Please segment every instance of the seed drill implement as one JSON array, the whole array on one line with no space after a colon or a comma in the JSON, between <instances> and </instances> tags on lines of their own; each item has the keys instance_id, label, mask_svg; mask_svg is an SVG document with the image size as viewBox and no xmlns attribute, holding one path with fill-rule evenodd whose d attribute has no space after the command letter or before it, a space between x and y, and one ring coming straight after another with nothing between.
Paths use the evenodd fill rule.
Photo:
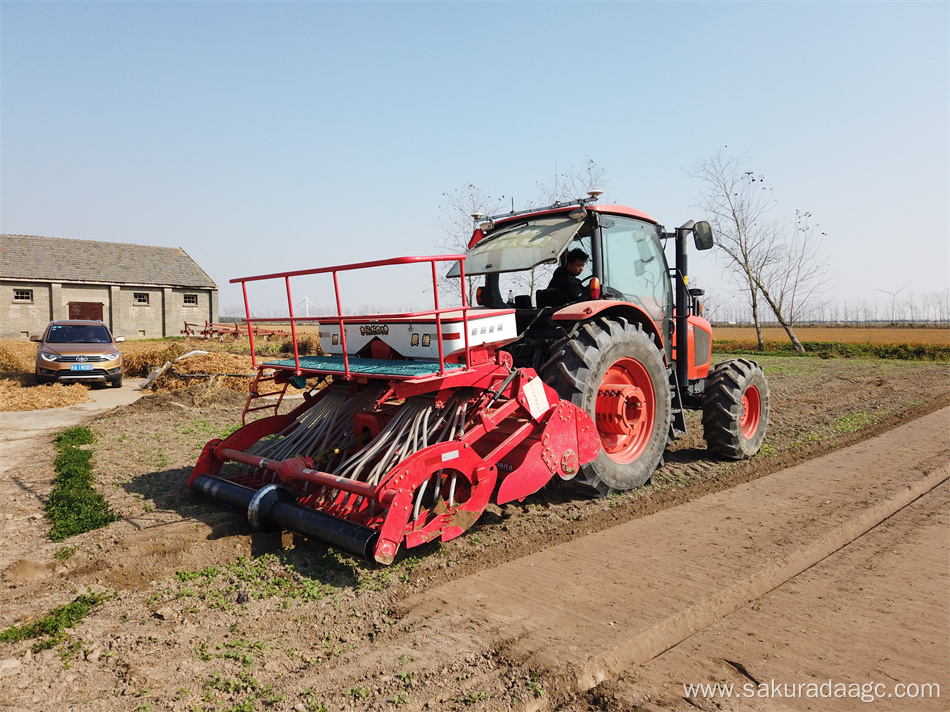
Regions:
<instances>
[{"instance_id":1,"label":"seed drill implement","mask_svg":"<svg viewBox=\"0 0 950 712\"><path fill-rule=\"evenodd\" d=\"M589 198L536 210L478 221L466 255L408 257L240 278L255 370L241 429L206 444L188 484L194 492L246 512L251 528L294 531L370 561L389 565L401 548L454 539L473 525L488 505L526 499L557 477L587 495L599 496L643 485L661 463L668 440L686 432L684 409L702 409L704 436L713 455L735 459L753 456L763 444L769 408L768 384L756 363L740 359L710 367L711 327L701 315L701 290L687 290L686 241L692 235L699 250L713 245L707 223L690 223L669 233L644 213L620 206L595 204L596 191ZM374 269L413 265L431 274L432 309L407 313L347 315L339 277L350 272L371 280ZM573 302L549 288L522 295L523 275L546 264L562 264L579 249L588 256L583 299ZM295 316L290 282L315 275L332 277L337 309L325 316ZM293 357L262 360L254 354L254 325L263 321L287 323L294 343ZM252 317L248 284L277 282L286 291L288 316L280 319ZM482 278L476 305L468 305L462 288L462 306L443 307L439 278L446 270L464 286L471 275ZM302 354L299 346L304 330L319 327L321 354ZM289 385L303 390L303 401L285 413L279 412ZM662 243L674 239L677 266L668 269Z\"/></svg>"}]
</instances>

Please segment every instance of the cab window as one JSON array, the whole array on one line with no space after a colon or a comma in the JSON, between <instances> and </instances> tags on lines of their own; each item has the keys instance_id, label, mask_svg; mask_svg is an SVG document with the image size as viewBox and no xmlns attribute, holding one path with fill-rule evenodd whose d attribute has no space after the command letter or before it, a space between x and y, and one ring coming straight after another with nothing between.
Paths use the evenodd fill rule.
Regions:
<instances>
[{"instance_id":1,"label":"cab window","mask_svg":"<svg viewBox=\"0 0 950 712\"><path fill-rule=\"evenodd\" d=\"M627 300L641 307L655 322L660 323L672 316L673 302L667 264L656 226L636 219L618 216L609 216L601 219L603 241L604 281L606 285L621 292Z\"/></svg>"}]
</instances>

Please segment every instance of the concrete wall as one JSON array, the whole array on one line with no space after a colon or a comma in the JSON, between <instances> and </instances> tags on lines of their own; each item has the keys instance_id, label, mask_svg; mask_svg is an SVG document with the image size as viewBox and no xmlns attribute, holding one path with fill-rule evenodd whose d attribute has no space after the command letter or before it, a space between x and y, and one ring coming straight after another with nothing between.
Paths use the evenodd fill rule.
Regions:
<instances>
[{"instance_id":1,"label":"concrete wall","mask_svg":"<svg viewBox=\"0 0 950 712\"><path fill-rule=\"evenodd\" d=\"M202 324L206 321L218 322L217 307L217 292L181 289L166 289L166 305L165 309L166 319L166 330L170 333L179 333L184 327L184 322ZM190 305L185 303L185 295L196 295L198 304Z\"/></svg>"},{"instance_id":2,"label":"concrete wall","mask_svg":"<svg viewBox=\"0 0 950 712\"><path fill-rule=\"evenodd\" d=\"M0 281L0 336L5 338L28 337L29 333L40 331L52 318L51 293L50 284ZM14 301L14 289L19 290L32 290L32 303Z\"/></svg>"},{"instance_id":3,"label":"concrete wall","mask_svg":"<svg viewBox=\"0 0 950 712\"><path fill-rule=\"evenodd\" d=\"M116 336L123 336L128 339L180 336L185 322L202 324L206 321L218 322L218 296L216 290L144 286L129 286L0 281L0 338L24 338L30 333L40 333L51 319L68 319L68 302L97 302L103 304L103 319ZM32 289L34 301L27 303L14 301L14 289ZM134 294L148 294L148 304L136 303ZM185 295L196 295L197 305L190 305L185 303Z\"/></svg>"},{"instance_id":4,"label":"concrete wall","mask_svg":"<svg viewBox=\"0 0 950 712\"><path fill-rule=\"evenodd\" d=\"M157 338L164 335L163 302L163 292L161 288L151 287L115 287L111 287L111 314L112 322L110 326L116 336L123 336L128 339L141 338ZM136 303L134 297L137 293L147 295L147 304Z\"/></svg>"}]
</instances>

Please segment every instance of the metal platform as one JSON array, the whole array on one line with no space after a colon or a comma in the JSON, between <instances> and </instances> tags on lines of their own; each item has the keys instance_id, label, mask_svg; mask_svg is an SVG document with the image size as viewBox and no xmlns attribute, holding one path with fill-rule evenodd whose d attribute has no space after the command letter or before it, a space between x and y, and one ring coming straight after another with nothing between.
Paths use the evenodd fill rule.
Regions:
<instances>
[{"instance_id":1,"label":"metal platform","mask_svg":"<svg viewBox=\"0 0 950 712\"><path fill-rule=\"evenodd\" d=\"M439 373L440 366L438 361L420 361L377 359L349 357L349 370L351 374L405 379L428 376ZM325 356L300 356L299 361L301 371L317 373L345 374L344 358L340 356ZM263 363L262 366L270 368L296 370L297 366L293 358ZM466 368L463 364L445 363L445 371L456 370Z\"/></svg>"}]
</instances>

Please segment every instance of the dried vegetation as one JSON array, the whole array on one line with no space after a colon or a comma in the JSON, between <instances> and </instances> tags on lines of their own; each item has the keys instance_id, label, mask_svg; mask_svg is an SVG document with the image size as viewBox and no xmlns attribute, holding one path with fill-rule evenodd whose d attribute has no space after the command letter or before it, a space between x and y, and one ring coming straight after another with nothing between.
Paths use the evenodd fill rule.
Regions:
<instances>
[{"instance_id":1,"label":"dried vegetation","mask_svg":"<svg viewBox=\"0 0 950 712\"><path fill-rule=\"evenodd\" d=\"M252 366L248 339L226 338L222 340L193 340L175 339L124 342L121 346L124 364L124 376L128 378L145 378L153 370L169 363L173 364L154 384L152 390L158 393L176 393L188 406L201 406L222 398L222 390L244 394L255 372ZM0 411L20 411L64 407L88 401L88 386L83 384L36 384L33 374L36 344L22 339L0 340ZM293 353L293 344L289 338L268 340L260 339L256 341L257 353L265 358L285 358ZM305 334L297 340L300 355L319 353L319 335ZM175 363L175 359L195 349L209 352L196 355Z\"/></svg>"},{"instance_id":2,"label":"dried vegetation","mask_svg":"<svg viewBox=\"0 0 950 712\"><path fill-rule=\"evenodd\" d=\"M87 386L79 384L52 384L36 385L33 374L33 364L36 348L32 342L12 340L0 343L0 411L25 411L69 406L88 401Z\"/></svg>"}]
</instances>

